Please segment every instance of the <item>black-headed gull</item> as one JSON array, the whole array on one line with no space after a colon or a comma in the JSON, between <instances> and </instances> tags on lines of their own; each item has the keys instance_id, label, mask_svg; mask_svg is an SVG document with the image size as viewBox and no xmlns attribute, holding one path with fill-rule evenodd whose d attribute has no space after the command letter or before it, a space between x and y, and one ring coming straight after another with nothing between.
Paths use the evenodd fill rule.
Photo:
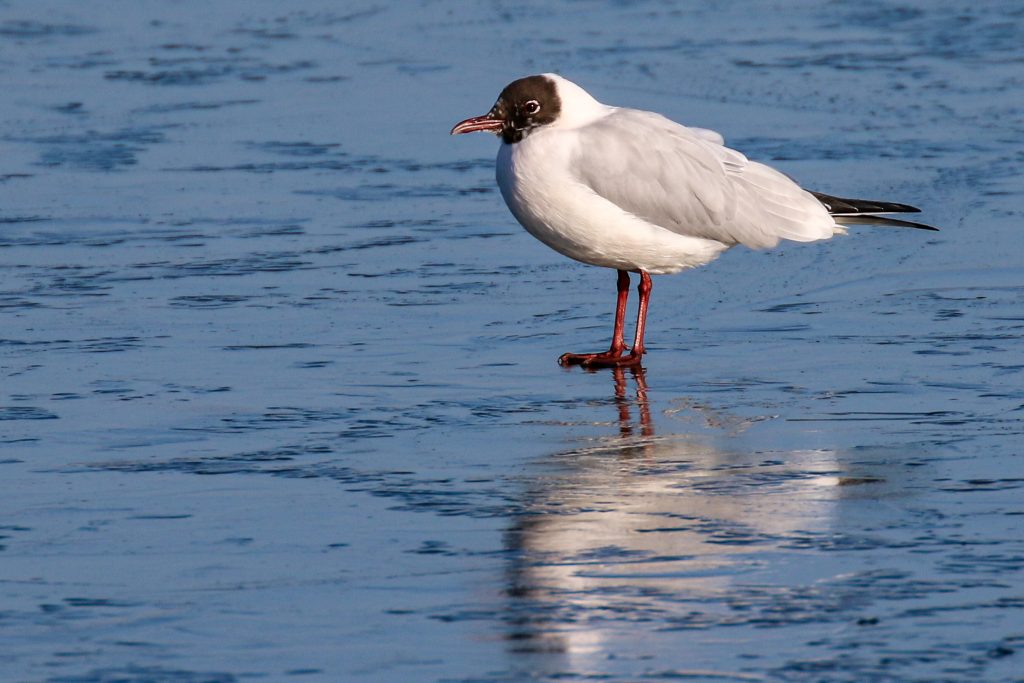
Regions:
<instances>
[{"instance_id":1,"label":"black-headed gull","mask_svg":"<svg viewBox=\"0 0 1024 683\"><path fill-rule=\"evenodd\" d=\"M806 191L785 175L724 145L723 137L714 131L683 126L656 113L604 105L568 79L550 73L525 77L507 85L488 114L463 120L451 130L452 135L486 130L503 138L496 162L497 183L511 212L530 234L562 254L585 263L616 269L618 295L612 344L607 353L563 354L558 363L597 367L638 365L644 352L644 332L653 274L666 274L707 264L738 243L755 249L775 246L782 239L805 242L826 239L846 232L845 225L866 223L936 230L931 226L878 215L920 211L905 204L839 198ZM624 321L631 272L639 273L639 308L633 347L625 354Z\"/></svg>"}]
</instances>

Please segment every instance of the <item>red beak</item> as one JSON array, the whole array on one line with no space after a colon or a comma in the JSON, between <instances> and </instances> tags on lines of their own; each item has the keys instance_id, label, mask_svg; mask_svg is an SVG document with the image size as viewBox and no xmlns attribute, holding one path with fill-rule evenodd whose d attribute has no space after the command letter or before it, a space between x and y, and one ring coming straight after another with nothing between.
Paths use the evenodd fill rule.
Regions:
<instances>
[{"instance_id":1,"label":"red beak","mask_svg":"<svg viewBox=\"0 0 1024 683\"><path fill-rule=\"evenodd\" d=\"M462 134L480 131L486 131L498 134L502 131L503 125L503 121L489 113L485 115L469 118L458 123L452 128L451 135Z\"/></svg>"}]
</instances>

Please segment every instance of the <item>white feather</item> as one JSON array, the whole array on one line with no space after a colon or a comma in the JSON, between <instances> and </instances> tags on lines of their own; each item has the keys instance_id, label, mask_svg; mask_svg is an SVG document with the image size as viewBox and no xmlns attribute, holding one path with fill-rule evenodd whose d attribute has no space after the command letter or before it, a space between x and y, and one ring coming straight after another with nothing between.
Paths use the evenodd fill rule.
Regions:
<instances>
[{"instance_id":1,"label":"white feather","mask_svg":"<svg viewBox=\"0 0 1024 683\"><path fill-rule=\"evenodd\" d=\"M690 129L655 113L602 105L578 86L552 73L563 108L558 119L514 144L502 144L498 155L497 178L503 197L518 220L538 239L565 255L592 265L663 274L708 263L729 247L740 244L755 248L773 247L780 239L807 241L826 239L842 231L820 202L786 176L725 146L721 135L705 129Z\"/></svg>"}]
</instances>

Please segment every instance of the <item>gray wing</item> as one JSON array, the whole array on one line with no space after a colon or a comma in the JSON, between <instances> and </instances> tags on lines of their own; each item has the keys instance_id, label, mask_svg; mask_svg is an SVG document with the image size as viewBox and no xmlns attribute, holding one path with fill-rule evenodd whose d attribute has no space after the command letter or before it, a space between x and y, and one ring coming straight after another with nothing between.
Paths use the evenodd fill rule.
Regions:
<instances>
[{"instance_id":1,"label":"gray wing","mask_svg":"<svg viewBox=\"0 0 1024 683\"><path fill-rule=\"evenodd\" d=\"M739 243L756 248L773 246L781 239L809 241L831 237L838 228L821 203L786 176L762 164L748 161L744 155L719 143L721 136L705 130L687 128L655 113L617 108L613 113L580 129L576 162L580 181L600 196L648 222L680 234L716 240L731 245Z\"/></svg>"}]
</instances>

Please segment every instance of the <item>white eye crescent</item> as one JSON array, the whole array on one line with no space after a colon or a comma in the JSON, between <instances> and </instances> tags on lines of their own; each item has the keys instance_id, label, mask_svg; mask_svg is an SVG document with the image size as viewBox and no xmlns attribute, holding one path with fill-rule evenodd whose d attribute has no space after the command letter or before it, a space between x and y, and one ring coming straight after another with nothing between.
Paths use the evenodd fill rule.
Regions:
<instances>
[{"instance_id":1,"label":"white eye crescent","mask_svg":"<svg viewBox=\"0 0 1024 683\"><path fill-rule=\"evenodd\" d=\"M539 112L541 108L539 103L535 100L530 100L525 103L524 108L525 112L529 115L533 115Z\"/></svg>"}]
</instances>

